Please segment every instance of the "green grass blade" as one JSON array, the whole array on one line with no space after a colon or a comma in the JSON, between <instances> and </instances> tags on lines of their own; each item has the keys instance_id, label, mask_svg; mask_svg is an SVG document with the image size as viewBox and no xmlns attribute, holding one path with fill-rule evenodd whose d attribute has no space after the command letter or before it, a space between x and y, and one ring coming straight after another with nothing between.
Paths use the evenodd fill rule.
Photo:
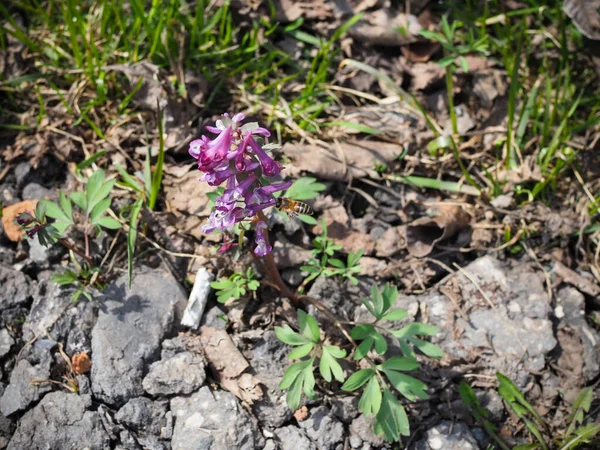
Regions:
<instances>
[{"instance_id":1,"label":"green grass blade","mask_svg":"<svg viewBox=\"0 0 600 450\"><path fill-rule=\"evenodd\" d=\"M135 250L135 245L137 237L137 229L139 221L139 217L143 204L143 199L139 198L134 204L131 212L128 235L127 240L127 252L128 274L128 285L131 289L134 256Z\"/></svg>"},{"instance_id":2,"label":"green grass blade","mask_svg":"<svg viewBox=\"0 0 600 450\"><path fill-rule=\"evenodd\" d=\"M149 208L153 210L155 206L162 183L165 151L164 146L164 137L163 114L159 107L158 112L158 123L159 145L157 162L152 176L150 197L148 203Z\"/></svg>"},{"instance_id":3,"label":"green grass blade","mask_svg":"<svg viewBox=\"0 0 600 450\"><path fill-rule=\"evenodd\" d=\"M460 184L456 182L445 181L423 177L417 176L403 176L391 174L392 175L386 175L385 178L393 181L405 184L409 184L417 187L440 190L457 193L462 193L474 196L480 196L481 191L475 187L465 184Z\"/></svg>"}]
</instances>

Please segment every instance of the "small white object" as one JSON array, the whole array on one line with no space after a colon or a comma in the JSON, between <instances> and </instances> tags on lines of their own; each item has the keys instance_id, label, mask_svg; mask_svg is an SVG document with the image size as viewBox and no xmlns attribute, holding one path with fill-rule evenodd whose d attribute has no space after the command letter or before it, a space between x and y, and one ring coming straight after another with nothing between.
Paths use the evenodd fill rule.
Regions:
<instances>
[{"instance_id":1,"label":"small white object","mask_svg":"<svg viewBox=\"0 0 600 450\"><path fill-rule=\"evenodd\" d=\"M193 329L198 329L207 301L210 290L210 283L214 278L213 274L209 273L205 268L201 267L197 272L194 284L181 320L181 325L189 327Z\"/></svg>"}]
</instances>

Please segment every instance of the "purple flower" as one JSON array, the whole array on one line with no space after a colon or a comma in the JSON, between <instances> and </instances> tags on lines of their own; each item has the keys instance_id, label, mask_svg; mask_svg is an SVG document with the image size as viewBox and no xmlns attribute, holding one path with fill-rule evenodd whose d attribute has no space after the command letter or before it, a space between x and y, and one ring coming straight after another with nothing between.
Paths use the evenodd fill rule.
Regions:
<instances>
[{"instance_id":1,"label":"purple flower","mask_svg":"<svg viewBox=\"0 0 600 450\"><path fill-rule=\"evenodd\" d=\"M235 171L230 167L226 168L218 171L210 172L204 175L200 180L206 182L212 186L219 186L225 181L232 177L240 171ZM251 162L245 165L243 172L249 172L254 170L259 167L260 164L256 162Z\"/></svg>"},{"instance_id":2,"label":"purple flower","mask_svg":"<svg viewBox=\"0 0 600 450\"><path fill-rule=\"evenodd\" d=\"M282 183L278 183L267 186L260 187L254 190L251 194L246 197L246 206L255 213L274 205L276 201L272 194L279 191L289 188L293 182L289 181Z\"/></svg>"},{"instance_id":3,"label":"purple flower","mask_svg":"<svg viewBox=\"0 0 600 450\"><path fill-rule=\"evenodd\" d=\"M263 168L264 175L268 176L272 176L276 175L280 173L281 169L280 165L269 156L267 154L256 142L253 138L248 142L252 150L258 158Z\"/></svg>"},{"instance_id":4,"label":"purple flower","mask_svg":"<svg viewBox=\"0 0 600 450\"><path fill-rule=\"evenodd\" d=\"M207 234L209 234L216 230L224 231L231 227L236 223L241 221L248 216L248 210L240 207L234 207L230 209L217 209L211 213L206 224L201 227L201 231Z\"/></svg>"},{"instance_id":5,"label":"purple flower","mask_svg":"<svg viewBox=\"0 0 600 450\"><path fill-rule=\"evenodd\" d=\"M253 174L249 174L246 179L233 188L226 189L224 193L215 200L215 206L217 209L224 208L229 209L229 205L233 205L239 200L243 199L247 193L249 188L256 180L256 176ZM236 179L232 177L227 181Z\"/></svg>"},{"instance_id":6,"label":"purple flower","mask_svg":"<svg viewBox=\"0 0 600 450\"><path fill-rule=\"evenodd\" d=\"M256 224L256 236L255 241L257 245L254 251L255 254L260 257L263 257L272 251L272 246L268 244L264 231L267 227L267 223L261 221Z\"/></svg>"},{"instance_id":7,"label":"purple flower","mask_svg":"<svg viewBox=\"0 0 600 450\"><path fill-rule=\"evenodd\" d=\"M213 139L203 136L191 142L189 152L198 162L198 168L204 173L201 180L212 186L219 186L226 182L226 190L215 199L215 205L206 224L201 227L203 232L210 233L216 230L225 231L237 223L247 220L266 208L274 205L276 201L273 193L289 188L292 182L279 183L267 185L264 179L279 174L281 170L280 164L273 160L255 139L255 136L269 137L271 132L255 123L241 124L245 117L242 113L231 117L226 113L221 119L217 120L215 126L207 126L206 129L217 136ZM260 220L256 225L256 244L255 255L262 256L268 254L272 249L267 240L266 235L267 224ZM219 254L238 244L234 241L223 241Z\"/></svg>"}]
</instances>

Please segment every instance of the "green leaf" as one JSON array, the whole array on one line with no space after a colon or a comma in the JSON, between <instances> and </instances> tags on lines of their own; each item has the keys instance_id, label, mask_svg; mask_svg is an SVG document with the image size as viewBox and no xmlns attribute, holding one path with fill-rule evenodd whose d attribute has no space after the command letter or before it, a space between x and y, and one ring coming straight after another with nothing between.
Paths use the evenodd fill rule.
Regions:
<instances>
[{"instance_id":1,"label":"green leaf","mask_svg":"<svg viewBox=\"0 0 600 450\"><path fill-rule=\"evenodd\" d=\"M304 368L304 362L299 363L295 363L289 366L286 371L280 383L279 388L283 390L288 389L292 384L296 378L302 371Z\"/></svg>"},{"instance_id":2,"label":"green leaf","mask_svg":"<svg viewBox=\"0 0 600 450\"><path fill-rule=\"evenodd\" d=\"M95 225L97 225L105 228L110 229L116 230L121 228L121 223L118 221L110 217L102 217L98 219L97 219L95 223Z\"/></svg>"},{"instance_id":3,"label":"green leaf","mask_svg":"<svg viewBox=\"0 0 600 450\"><path fill-rule=\"evenodd\" d=\"M66 285L76 283L78 282L78 277L73 271L69 270L61 274L56 274L52 275L51 280L55 283L61 285Z\"/></svg>"},{"instance_id":4,"label":"green leaf","mask_svg":"<svg viewBox=\"0 0 600 450\"><path fill-rule=\"evenodd\" d=\"M329 264L337 268L344 269L346 268L346 266L341 260L331 258L333 259L329 259Z\"/></svg>"},{"instance_id":5,"label":"green leaf","mask_svg":"<svg viewBox=\"0 0 600 450\"><path fill-rule=\"evenodd\" d=\"M92 198L91 203L88 196L88 214L92 212L95 206L109 196L115 183L115 180L110 180L103 183Z\"/></svg>"},{"instance_id":6,"label":"green leaf","mask_svg":"<svg viewBox=\"0 0 600 450\"><path fill-rule=\"evenodd\" d=\"M96 220L109 208L111 203L111 199L109 198L105 198L96 204L92 210L90 214L90 220L92 224L96 224Z\"/></svg>"},{"instance_id":7,"label":"green leaf","mask_svg":"<svg viewBox=\"0 0 600 450\"><path fill-rule=\"evenodd\" d=\"M406 413L403 407L398 401L391 391L384 386L383 393L383 397L381 407L376 417L375 430L376 434L383 434L386 441L390 442L399 441L399 435L406 436L410 435L409 421Z\"/></svg>"},{"instance_id":8,"label":"green leaf","mask_svg":"<svg viewBox=\"0 0 600 450\"><path fill-rule=\"evenodd\" d=\"M545 422L516 386L509 378L500 373L496 373L499 384L498 392L507 402L519 417L522 417L521 409L517 406L522 406L526 410L542 424L545 424Z\"/></svg>"},{"instance_id":9,"label":"green leaf","mask_svg":"<svg viewBox=\"0 0 600 450\"><path fill-rule=\"evenodd\" d=\"M415 401L418 399L427 399L429 395L425 392L428 386L426 384L412 377L396 371L388 369L381 369L386 375L391 384L406 398L411 401Z\"/></svg>"},{"instance_id":10,"label":"green leaf","mask_svg":"<svg viewBox=\"0 0 600 450\"><path fill-rule=\"evenodd\" d=\"M381 318L381 320L397 321L401 320L405 318L407 314L407 310L401 309L393 309L385 313Z\"/></svg>"},{"instance_id":11,"label":"green leaf","mask_svg":"<svg viewBox=\"0 0 600 450\"><path fill-rule=\"evenodd\" d=\"M60 191L59 196L59 202L62 209L68 218L71 222L73 221L72 212L72 207L71 203L69 199L64 193L63 191Z\"/></svg>"},{"instance_id":12,"label":"green leaf","mask_svg":"<svg viewBox=\"0 0 600 450\"><path fill-rule=\"evenodd\" d=\"M309 225L317 225L317 220L311 216L304 214L300 214L297 216L299 220Z\"/></svg>"},{"instance_id":13,"label":"green leaf","mask_svg":"<svg viewBox=\"0 0 600 450\"><path fill-rule=\"evenodd\" d=\"M300 359L306 356L311 352L314 347L314 343L310 342L305 344L304 344L297 347L292 350L288 356L288 359L292 360L296 359Z\"/></svg>"},{"instance_id":14,"label":"green leaf","mask_svg":"<svg viewBox=\"0 0 600 450\"><path fill-rule=\"evenodd\" d=\"M309 315L302 310L298 308L298 317L299 327L300 333L315 343L319 342L320 338L320 330L317 322L315 318Z\"/></svg>"},{"instance_id":15,"label":"green leaf","mask_svg":"<svg viewBox=\"0 0 600 450\"><path fill-rule=\"evenodd\" d=\"M372 335L375 331L374 326L369 324L361 324L356 326L351 330L350 335L353 339L362 340Z\"/></svg>"},{"instance_id":16,"label":"green leaf","mask_svg":"<svg viewBox=\"0 0 600 450\"><path fill-rule=\"evenodd\" d=\"M91 204L100 191L104 183L105 179L105 172L101 169L97 169L88 180L86 187L86 199L88 207L85 211L89 213L95 204Z\"/></svg>"},{"instance_id":17,"label":"green leaf","mask_svg":"<svg viewBox=\"0 0 600 450\"><path fill-rule=\"evenodd\" d=\"M45 215L48 217L66 222L70 222L71 220L59 206L55 203L51 201L43 199L38 202L38 204L43 203L45 210Z\"/></svg>"},{"instance_id":18,"label":"green leaf","mask_svg":"<svg viewBox=\"0 0 600 450\"><path fill-rule=\"evenodd\" d=\"M371 290L371 299L376 318L379 319L384 311L384 303L382 295L378 287L374 285Z\"/></svg>"},{"instance_id":19,"label":"green leaf","mask_svg":"<svg viewBox=\"0 0 600 450\"><path fill-rule=\"evenodd\" d=\"M91 166L94 162L107 153L107 150L101 150L88 158L81 162L76 165L76 171L78 172L87 167Z\"/></svg>"},{"instance_id":20,"label":"green leaf","mask_svg":"<svg viewBox=\"0 0 600 450\"><path fill-rule=\"evenodd\" d=\"M375 375L375 371L372 369L361 369L350 376L341 388L344 391L355 391L368 381Z\"/></svg>"},{"instance_id":21,"label":"green leaf","mask_svg":"<svg viewBox=\"0 0 600 450\"><path fill-rule=\"evenodd\" d=\"M277 338L286 344L294 346L304 345L305 344L310 343L310 340L304 336L300 335L289 327L286 323L283 327L275 327L275 333Z\"/></svg>"},{"instance_id":22,"label":"green leaf","mask_svg":"<svg viewBox=\"0 0 600 450\"><path fill-rule=\"evenodd\" d=\"M400 371L409 371L417 369L419 367L419 363L415 360L411 358L401 357L392 357L385 361L382 366L383 369L388 369Z\"/></svg>"},{"instance_id":23,"label":"green leaf","mask_svg":"<svg viewBox=\"0 0 600 450\"><path fill-rule=\"evenodd\" d=\"M396 287L391 285L390 283L386 283L382 291L382 295L384 304L384 309L383 307L384 312L388 311L392 305L396 300L398 295L398 291Z\"/></svg>"},{"instance_id":24,"label":"green leaf","mask_svg":"<svg viewBox=\"0 0 600 450\"><path fill-rule=\"evenodd\" d=\"M247 284L248 289L252 291L256 291L260 285L260 282L257 280L249 280Z\"/></svg>"},{"instance_id":25,"label":"green leaf","mask_svg":"<svg viewBox=\"0 0 600 450\"><path fill-rule=\"evenodd\" d=\"M385 354L387 350L387 342L383 336L379 333L375 332L372 337L373 337L375 345L375 349L378 354L381 355Z\"/></svg>"},{"instance_id":26,"label":"green leaf","mask_svg":"<svg viewBox=\"0 0 600 450\"><path fill-rule=\"evenodd\" d=\"M228 289L234 286L234 282L232 281L228 278L219 278L219 279L210 283L210 287L214 289L219 290Z\"/></svg>"},{"instance_id":27,"label":"green leaf","mask_svg":"<svg viewBox=\"0 0 600 450\"><path fill-rule=\"evenodd\" d=\"M437 359L441 358L444 354L442 349L436 345L426 341L416 338L412 337L407 339L410 342L424 354L431 358Z\"/></svg>"},{"instance_id":28,"label":"green leaf","mask_svg":"<svg viewBox=\"0 0 600 450\"><path fill-rule=\"evenodd\" d=\"M133 274L133 267L135 251L135 247L137 236L137 230L139 221L139 217L143 204L143 199L141 198L135 202L131 211L128 234L127 239L127 252L128 274L128 285L130 289L131 287L132 280Z\"/></svg>"},{"instance_id":29,"label":"green leaf","mask_svg":"<svg viewBox=\"0 0 600 450\"><path fill-rule=\"evenodd\" d=\"M286 397L286 401L291 410L295 410L299 407L301 399L302 392L302 388L304 381L304 372L303 372L297 376L293 382L290 388Z\"/></svg>"},{"instance_id":30,"label":"green leaf","mask_svg":"<svg viewBox=\"0 0 600 450\"><path fill-rule=\"evenodd\" d=\"M322 184L317 182L316 178L308 177L301 177L294 181L292 185L286 192L285 197L296 200L306 200L313 199L317 197L319 193L325 190L326 186Z\"/></svg>"},{"instance_id":31,"label":"green leaf","mask_svg":"<svg viewBox=\"0 0 600 450\"><path fill-rule=\"evenodd\" d=\"M77 191L70 194L69 197L73 203L75 203L78 207L84 211L87 211L87 201L85 192L79 191Z\"/></svg>"},{"instance_id":32,"label":"green leaf","mask_svg":"<svg viewBox=\"0 0 600 450\"><path fill-rule=\"evenodd\" d=\"M163 173L163 168L165 156L164 132L163 115L163 110L158 107L158 116L157 120L158 126L159 144L157 160L154 170L151 176L150 194L148 200L148 207L152 210L154 209L162 183ZM149 165L149 158L148 163Z\"/></svg>"},{"instance_id":33,"label":"green leaf","mask_svg":"<svg viewBox=\"0 0 600 450\"><path fill-rule=\"evenodd\" d=\"M425 324L417 322L409 324L399 330L392 331L392 334L397 338L403 338L410 337L416 335L421 335L432 336L436 335L440 331L437 327L429 324Z\"/></svg>"},{"instance_id":34,"label":"green leaf","mask_svg":"<svg viewBox=\"0 0 600 450\"><path fill-rule=\"evenodd\" d=\"M382 399L382 395L381 390L377 377L374 376L369 379L368 383L365 388L359 402L358 409L367 417L373 414L377 414L381 406Z\"/></svg>"},{"instance_id":35,"label":"green leaf","mask_svg":"<svg viewBox=\"0 0 600 450\"><path fill-rule=\"evenodd\" d=\"M331 382L332 376L340 382L344 382L344 376L342 368L335 358L345 358L346 352L335 346L324 346L323 349L319 367L321 375L327 382Z\"/></svg>"},{"instance_id":36,"label":"green leaf","mask_svg":"<svg viewBox=\"0 0 600 450\"><path fill-rule=\"evenodd\" d=\"M354 354L353 360L359 360L365 357L371 349L375 340L374 339L373 337L368 337L359 344Z\"/></svg>"},{"instance_id":37,"label":"green leaf","mask_svg":"<svg viewBox=\"0 0 600 450\"><path fill-rule=\"evenodd\" d=\"M115 167L126 185L130 187L136 191L140 193L144 193L143 187L140 185L138 180L132 176L119 164L115 162Z\"/></svg>"},{"instance_id":38,"label":"green leaf","mask_svg":"<svg viewBox=\"0 0 600 450\"><path fill-rule=\"evenodd\" d=\"M314 392L315 380L313 370L313 365L314 357L309 360L309 362L303 372L304 374L304 391L307 396L311 399L317 398Z\"/></svg>"}]
</instances>

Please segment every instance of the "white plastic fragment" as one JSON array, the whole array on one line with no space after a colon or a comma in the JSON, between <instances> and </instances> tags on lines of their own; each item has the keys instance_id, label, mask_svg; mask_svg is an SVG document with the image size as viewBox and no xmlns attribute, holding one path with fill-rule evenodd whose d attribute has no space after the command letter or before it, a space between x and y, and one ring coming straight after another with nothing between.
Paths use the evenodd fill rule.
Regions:
<instances>
[{"instance_id":1,"label":"white plastic fragment","mask_svg":"<svg viewBox=\"0 0 600 450\"><path fill-rule=\"evenodd\" d=\"M214 279L213 275L204 268L202 266L197 272L194 284L191 292L181 321L181 325L189 327L193 329L198 329L207 301L210 290L210 282Z\"/></svg>"}]
</instances>

